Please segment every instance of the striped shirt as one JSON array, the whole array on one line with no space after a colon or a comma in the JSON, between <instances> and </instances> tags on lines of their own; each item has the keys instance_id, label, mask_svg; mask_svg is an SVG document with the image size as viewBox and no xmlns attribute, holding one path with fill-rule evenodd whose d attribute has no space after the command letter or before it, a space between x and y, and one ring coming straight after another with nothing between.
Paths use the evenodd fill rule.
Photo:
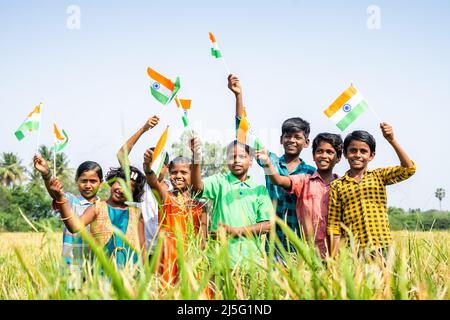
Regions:
<instances>
[{"instance_id":1,"label":"striped shirt","mask_svg":"<svg viewBox=\"0 0 450 320\"><path fill-rule=\"evenodd\" d=\"M392 237L390 232L389 223L387 212L387 203L386 186L400 182L409 178L416 172L416 165L410 168L405 168L401 166L381 168L373 170L367 170L359 183L355 179L348 176L348 172L342 177L331 184L329 204L328 221L328 226L327 231L329 235L341 235L343 231L341 223L351 231L358 245L363 249L376 250L385 248L392 244Z\"/></svg>"}]
</instances>

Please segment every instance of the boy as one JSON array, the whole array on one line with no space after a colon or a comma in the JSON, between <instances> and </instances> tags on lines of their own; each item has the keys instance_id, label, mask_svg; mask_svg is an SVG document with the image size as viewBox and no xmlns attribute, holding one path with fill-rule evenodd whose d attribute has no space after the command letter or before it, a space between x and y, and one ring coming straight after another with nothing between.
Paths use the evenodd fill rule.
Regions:
<instances>
[{"instance_id":1,"label":"boy","mask_svg":"<svg viewBox=\"0 0 450 320\"><path fill-rule=\"evenodd\" d=\"M296 211L297 209L297 217L307 241L313 242L319 250L321 258L325 259L329 249L329 243L327 240L327 231L326 226L327 222L329 190L331 182L339 177L333 173L334 166L339 162L342 155L342 147L343 143L340 135L328 133L320 133L315 138L312 145L314 162L316 163L317 171L311 175L302 174L287 176L280 175L270 161L266 150L256 152L256 156L259 161L266 169L266 174L273 184L281 187L290 194L295 194L297 198Z\"/></svg>"},{"instance_id":2,"label":"boy","mask_svg":"<svg viewBox=\"0 0 450 320\"><path fill-rule=\"evenodd\" d=\"M407 179L415 173L416 167L395 139L392 128L389 124L382 122L380 126L384 137L394 149L400 161L400 166L381 168L373 170L368 170L368 164L374 158L376 143L374 137L365 131L355 131L346 136L344 143L344 156L348 160L350 168L344 176L332 183L330 192L328 226L328 233L330 237L332 257L337 254L342 230L341 224L348 228L352 233L359 248L374 254L385 254L392 241L387 213L387 206L386 185L393 184Z\"/></svg>"},{"instance_id":3,"label":"boy","mask_svg":"<svg viewBox=\"0 0 450 320\"><path fill-rule=\"evenodd\" d=\"M158 217L158 203L153 191L148 184L145 184L144 189L143 201L137 205L141 210L144 223L144 229L146 249L151 259L155 247L157 243ZM155 115L150 117L140 129L134 133L118 151L117 156L118 160L122 167L129 165L129 161L128 156L136 143L143 134L156 126L159 122L159 117ZM160 183L161 188L165 188L166 192L170 188L169 183L163 180L168 170L169 158L167 154L163 166L159 175L158 180ZM144 156L144 172L147 173L148 164L146 164L146 159Z\"/></svg>"},{"instance_id":4,"label":"boy","mask_svg":"<svg viewBox=\"0 0 450 320\"><path fill-rule=\"evenodd\" d=\"M239 263L243 263L251 257L260 255L260 235L270 231L270 214L273 209L267 190L264 186L256 185L247 174L252 160L248 146L234 141L227 146L227 165L230 171L228 174L216 174L207 178L202 181L201 174L199 144L198 138L194 137L191 141L191 149L193 153L192 182L193 191L200 192L200 196L212 200L213 204L211 230L214 234L221 226L230 237L229 242L229 253L233 267Z\"/></svg>"},{"instance_id":5,"label":"boy","mask_svg":"<svg viewBox=\"0 0 450 320\"><path fill-rule=\"evenodd\" d=\"M314 174L315 168L305 163L300 157L301 151L309 145L309 140L310 126L308 122L298 117L285 120L282 125L282 134L280 138L280 142L283 146L284 150L284 155L280 157L269 151L269 158L279 174L285 176L290 176L298 174ZM266 185L271 199L277 215L281 219L300 237L301 234L296 214L296 204L297 200L295 194L289 194L281 187L274 185L266 175ZM238 126L244 110L242 94L242 89L238 78L231 74L228 78L228 88L235 94L236 100L236 129ZM286 250L294 251L292 244L288 247L286 237L279 226L277 224L276 229L277 235Z\"/></svg>"}]
</instances>

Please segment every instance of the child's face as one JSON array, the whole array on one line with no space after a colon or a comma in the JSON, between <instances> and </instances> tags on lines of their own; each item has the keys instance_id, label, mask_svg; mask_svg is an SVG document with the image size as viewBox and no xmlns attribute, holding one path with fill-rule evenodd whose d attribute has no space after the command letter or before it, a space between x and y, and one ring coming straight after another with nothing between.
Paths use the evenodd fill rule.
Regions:
<instances>
[{"instance_id":1,"label":"child's face","mask_svg":"<svg viewBox=\"0 0 450 320\"><path fill-rule=\"evenodd\" d=\"M189 164L179 163L172 165L172 167L170 173L170 180L173 187L175 189L183 191L187 189L191 184L191 169Z\"/></svg>"},{"instance_id":2,"label":"child's face","mask_svg":"<svg viewBox=\"0 0 450 320\"><path fill-rule=\"evenodd\" d=\"M77 181L78 188L80 193L84 198L88 200L91 199L96 196L97 193L101 183L100 178L99 178L97 173L93 170L83 172L78 178Z\"/></svg>"},{"instance_id":3,"label":"child's face","mask_svg":"<svg viewBox=\"0 0 450 320\"><path fill-rule=\"evenodd\" d=\"M309 139L306 138L303 131L296 131L298 132L288 133L284 133L280 138L280 142L283 146L285 154L290 155L299 155L303 149L304 148L306 148L309 144Z\"/></svg>"},{"instance_id":4,"label":"child's face","mask_svg":"<svg viewBox=\"0 0 450 320\"><path fill-rule=\"evenodd\" d=\"M110 190L110 198L113 202L118 203L123 203L127 201L124 191L121 186L122 185L118 182L120 181L116 181L111 185ZM131 193L134 193L135 183L132 179L130 182L131 188Z\"/></svg>"},{"instance_id":5,"label":"child's face","mask_svg":"<svg viewBox=\"0 0 450 320\"><path fill-rule=\"evenodd\" d=\"M227 165L230 171L236 176L241 176L247 173L248 170L251 165L252 160L250 156L245 149L245 147L240 145L234 145L227 153Z\"/></svg>"},{"instance_id":6,"label":"child's face","mask_svg":"<svg viewBox=\"0 0 450 320\"><path fill-rule=\"evenodd\" d=\"M329 143L325 141L321 141L318 146L314 153L313 157L318 171L332 171L334 167L340 160L337 155L337 153L333 146Z\"/></svg>"},{"instance_id":7,"label":"child's face","mask_svg":"<svg viewBox=\"0 0 450 320\"><path fill-rule=\"evenodd\" d=\"M352 140L344 153L346 158L347 158L351 169L355 170L359 170L367 168L368 164L375 156L375 152L371 152L370 148L368 144L364 142L356 140Z\"/></svg>"}]
</instances>

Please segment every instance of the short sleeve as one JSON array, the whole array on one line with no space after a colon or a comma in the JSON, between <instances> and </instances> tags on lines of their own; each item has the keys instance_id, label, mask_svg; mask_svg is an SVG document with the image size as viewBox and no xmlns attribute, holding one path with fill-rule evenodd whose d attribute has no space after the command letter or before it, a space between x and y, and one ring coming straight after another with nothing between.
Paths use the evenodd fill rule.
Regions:
<instances>
[{"instance_id":1,"label":"short sleeve","mask_svg":"<svg viewBox=\"0 0 450 320\"><path fill-rule=\"evenodd\" d=\"M219 189L221 185L221 184L224 180L224 175L222 174L216 174L214 175L209 177L203 180L203 191L201 197L211 199L216 199L219 193Z\"/></svg>"},{"instance_id":2,"label":"short sleeve","mask_svg":"<svg viewBox=\"0 0 450 320\"><path fill-rule=\"evenodd\" d=\"M257 211L257 216L256 221L257 223L270 220L270 216L274 209L273 208L272 202L266 187L264 186L258 186Z\"/></svg>"},{"instance_id":3,"label":"short sleeve","mask_svg":"<svg viewBox=\"0 0 450 320\"><path fill-rule=\"evenodd\" d=\"M289 176L290 179L292 184L291 185L291 189L289 190L285 190L290 194L294 194L298 197L299 197L303 189L303 187L307 179L307 176L303 174L299 174L295 175L293 175Z\"/></svg>"},{"instance_id":4,"label":"short sleeve","mask_svg":"<svg viewBox=\"0 0 450 320\"><path fill-rule=\"evenodd\" d=\"M341 227L342 207L339 192L339 183L340 182L336 181L331 184L330 191L328 213L328 224L327 231L329 235L341 235Z\"/></svg>"},{"instance_id":5,"label":"short sleeve","mask_svg":"<svg viewBox=\"0 0 450 320\"><path fill-rule=\"evenodd\" d=\"M409 178L414 174L416 170L416 166L414 162L413 163L413 167L409 168L406 168L401 166L389 167L378 169L375 171L379 174L380 174L383 181L385 185L389 185L397 183L405 180Z\"/></svg>"}]
</instances>

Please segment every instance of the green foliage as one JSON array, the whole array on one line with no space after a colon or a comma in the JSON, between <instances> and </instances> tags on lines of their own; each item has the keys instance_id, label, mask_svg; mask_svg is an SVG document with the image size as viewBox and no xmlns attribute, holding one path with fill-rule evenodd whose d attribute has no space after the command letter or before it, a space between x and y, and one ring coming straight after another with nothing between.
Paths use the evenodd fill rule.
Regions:
<instances>
[{"instance_id":1,"label":"green foliage","mask_svg":"<svg viewBox=\"0 0 450 320\"><path fill-rule=\"evenodd\" d=\"M441 230L450 229L450 212L443 212L435 210L430 210L423 212L418 209L411 209L407 212L400 208L390 207L388 210L390 225L392 230L417 230L421 231L436 230Z\"/></svg>"}]
</instances>

